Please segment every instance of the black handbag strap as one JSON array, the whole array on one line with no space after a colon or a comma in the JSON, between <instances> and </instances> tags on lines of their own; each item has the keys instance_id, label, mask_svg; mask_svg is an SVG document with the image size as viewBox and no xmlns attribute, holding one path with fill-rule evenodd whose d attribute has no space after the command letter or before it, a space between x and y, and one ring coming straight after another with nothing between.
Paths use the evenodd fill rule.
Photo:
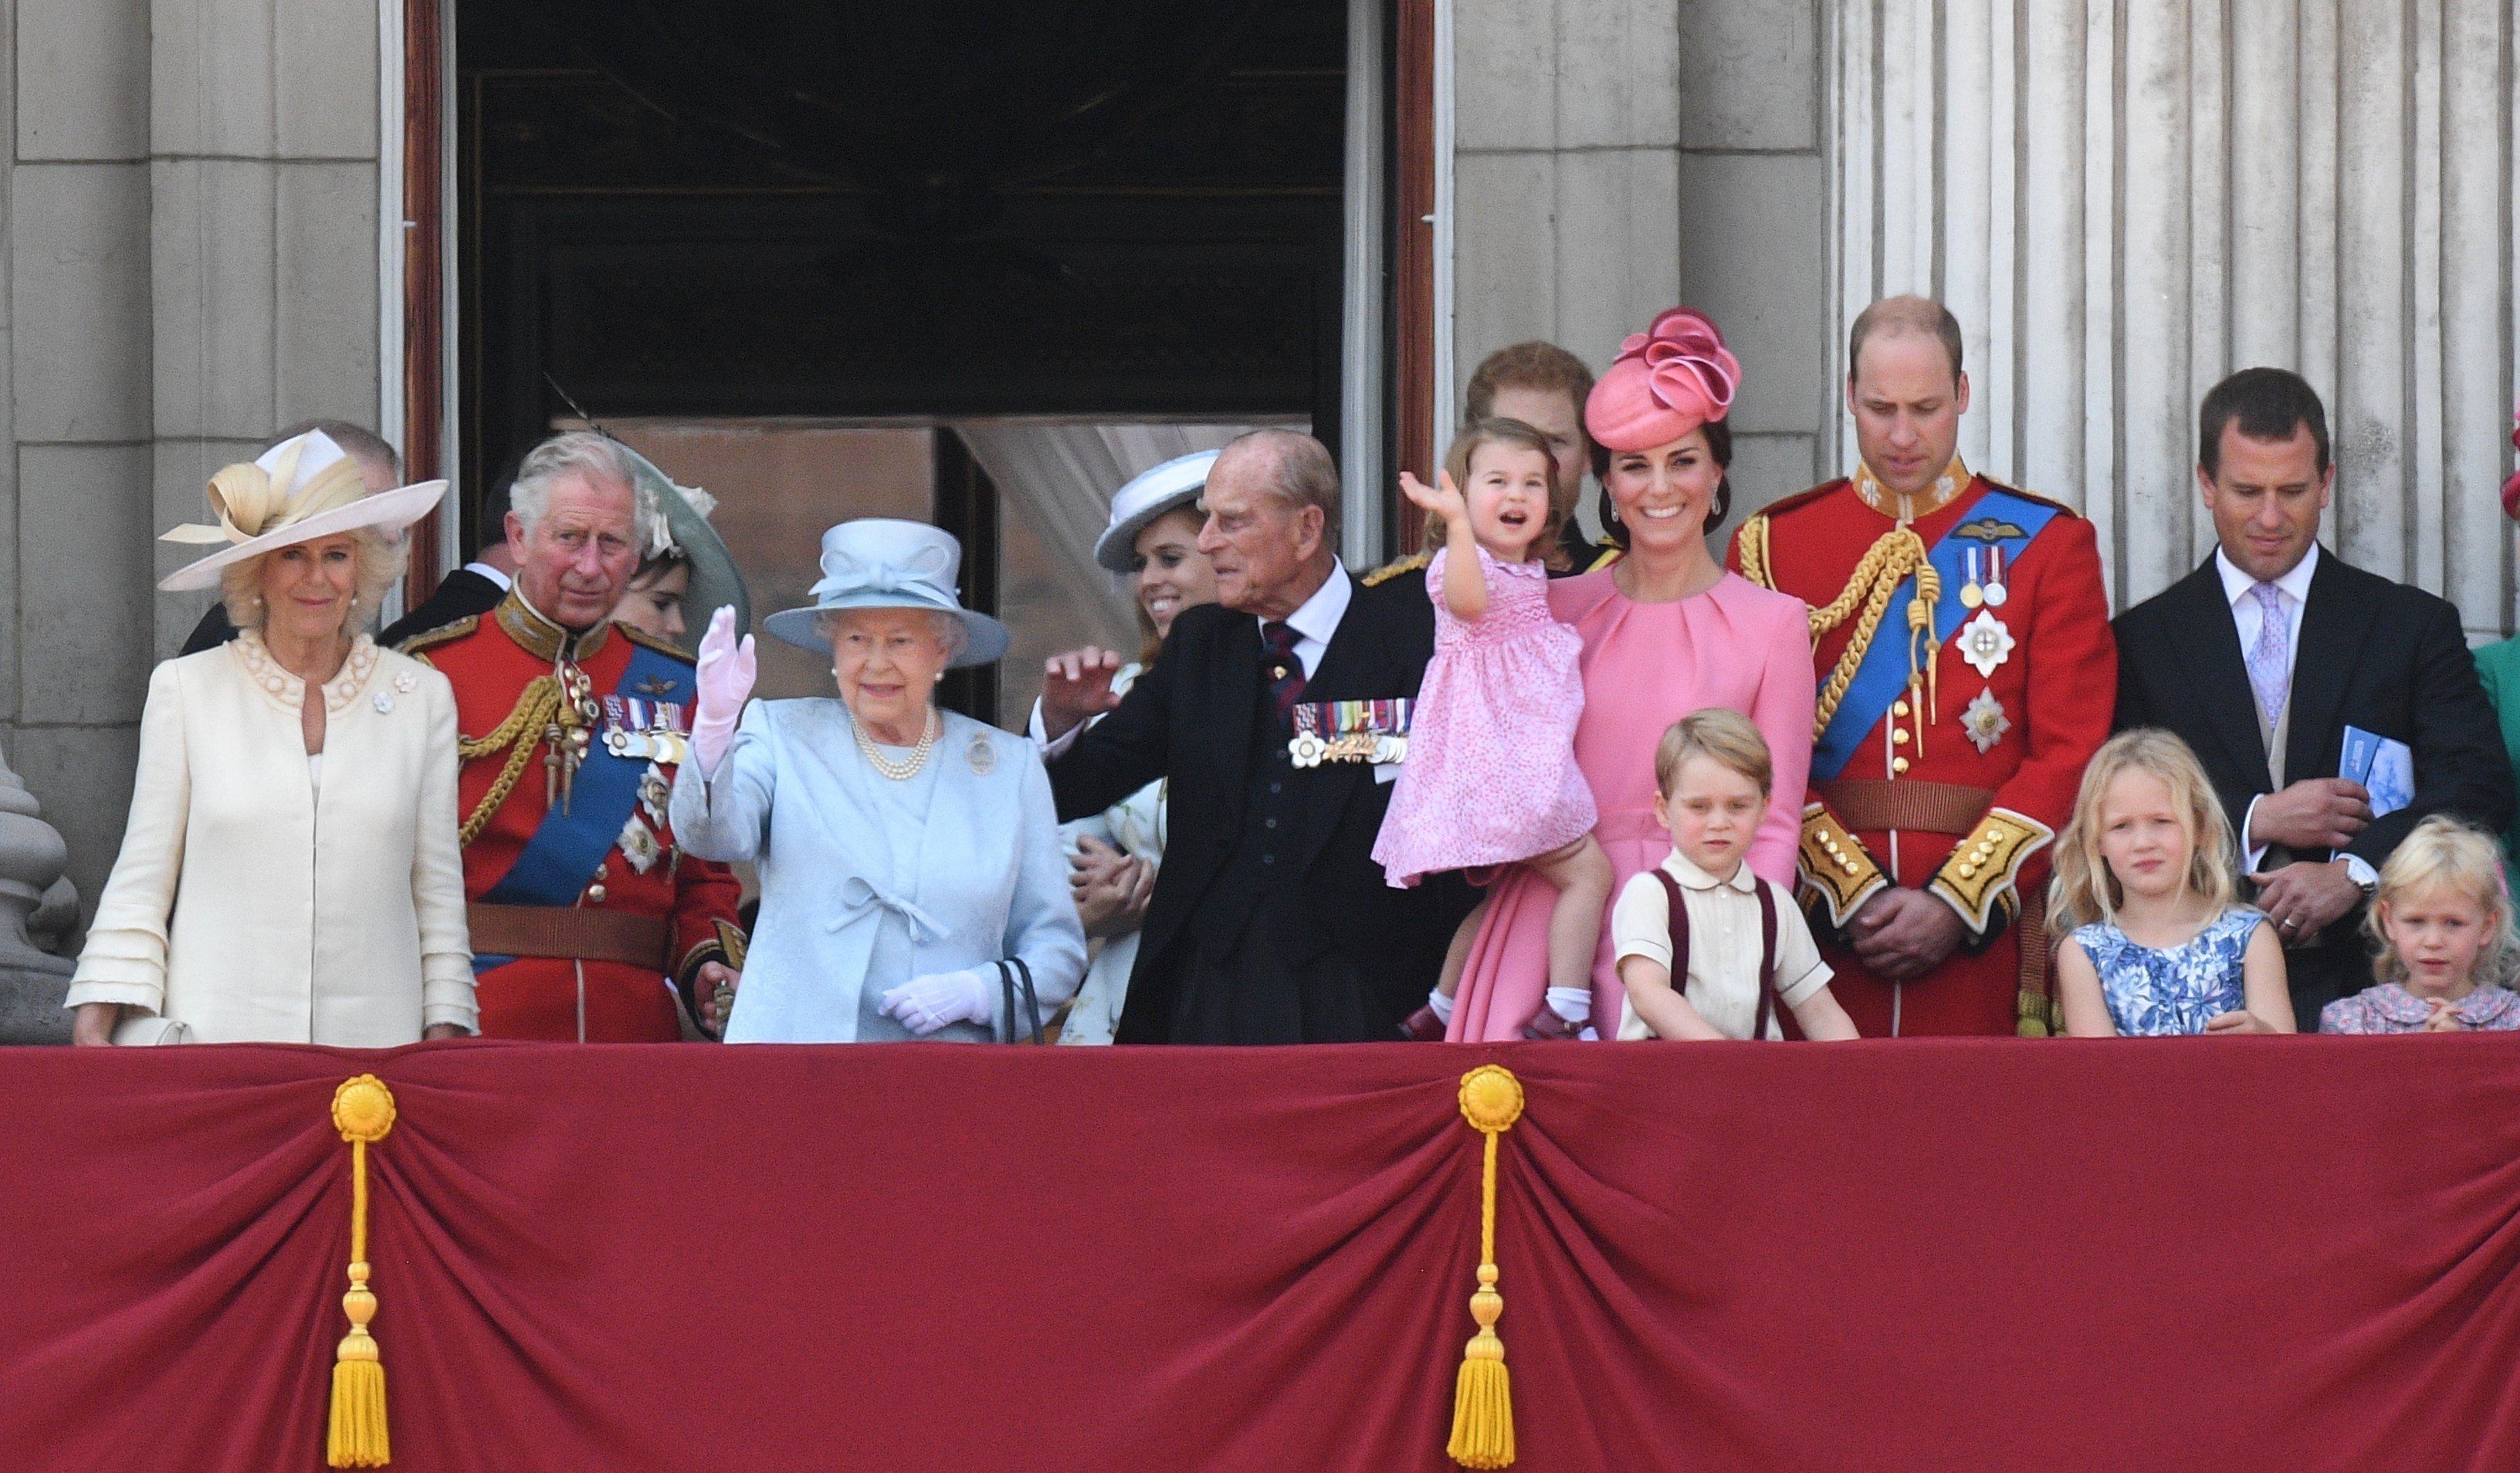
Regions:
<instances>
[{"instance_id":1,"label":"black handbag strap","mask_svg":"<svg viewBox=\"0 0 2520 1473\"><path fill-rule=\"evenodd\" d=\"M1016 999L1018 983L1029 1025L1029 1043L1039 1047L1047 1043L1036 987L1027 962L1018 957L1002 960L995 963L1000 972L1002 984L1003 1016L1006 1020L1007 1040L1011 1044L1027 1042L1017 1032Z\"/></svg>"}]
</instances>

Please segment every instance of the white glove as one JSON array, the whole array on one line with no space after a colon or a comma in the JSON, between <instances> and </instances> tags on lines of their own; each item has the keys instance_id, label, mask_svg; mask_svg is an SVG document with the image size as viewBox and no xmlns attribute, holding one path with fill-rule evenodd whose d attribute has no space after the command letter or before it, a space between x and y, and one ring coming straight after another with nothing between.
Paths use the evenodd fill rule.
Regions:
<instances>
[{"instance_id":1,"label":"white glove","mask_svg":"<svg viewBox=\"0 0 2520 1473\"><path fill-rule=\"evenodd\" d=\"M698 697L693 719L692 747L703 780L713 778L735 733L744 703L755 682L757 665L754 640L748 633L738 646L733 631L735 613L731 604L717 608L699 647L695 670Z\"/></svg>"},{"instance_id":2,"label":"white glove","mask_svg":"<svg viewBox=\"0 0 2520 1473\"><path fill-rule=\"evenodd\" d=\"M985 971L976 969L922 975L881 994L880 1013L895 1018L917 1035L927 1036L954 1022L989 1023L992 1019L992 991L996 976L994 968Z\"/></svg>"}]
</instances>

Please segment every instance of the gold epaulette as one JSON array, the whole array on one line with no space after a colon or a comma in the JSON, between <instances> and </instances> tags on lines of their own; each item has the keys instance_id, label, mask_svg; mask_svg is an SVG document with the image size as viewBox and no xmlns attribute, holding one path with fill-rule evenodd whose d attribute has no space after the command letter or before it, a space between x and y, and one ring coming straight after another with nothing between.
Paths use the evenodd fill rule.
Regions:
<instances>
[{"instance_id":1,"label":"gold epaulette","mask_svg":"<svg viewBox=\"0 0 2520 1473\"><path fill-rule=\"evenodd\" d=\"M614 632L635 645L671 657L687 665L693 665L697 659L694 653L682 647L631 625L615 621L612 626Z\"/></svg>"},{"instance_id":2,"label":"gold epaulette","mask_svg":"<svg viewBox=\"0 0 2520 1473\"><path fill-rule=\"evenodd\" d=\"M428 648L459 640L473 633L479 624L479 614L464 616L448 624L417 633L406 638L397 647L400 652L427 661L423 651Z\"/></svg>"},{"instance_id":3,"label":"gold epaulette","mask_svg":"<svg viewBox=\"0 0 2520 1473\"><path fill-rule=\"evenodd\" d=\"M1973 931L1984 934L1995 924L2018 913L2019 900L2014 893L2019 871L2025 861L2054 840L2054 831L2041 823L2004 808L1990 808L1968 834L1963 835L1926 888L1951 903Z\"/></svg>"},{"instance_id":4,"label":"gold epaulette","mask_svg":"<svg viewBox=\"0 0 2520 1473\"><path fill-rule=\"evenodd\" d=\"M1798 868L1804 890L1818 896L1826 907L1828 922L1839 930L1863 904L1891 882L1878 865L1823 802L1811 801L1803 809Z\"/></svg>"},{"instance_id":5,"label":"gold epaulette","mask_svg":"<svg viewBox=\"0 0 2520 1473\"><path fill-rule=\"evenodd\" d=\"M1359 581L1366 587L1376 587L1403 574L1423 569L1430 564L1432 554L1421 552L1385 564L1363 575Z\"/></svg>"}]
</instances>

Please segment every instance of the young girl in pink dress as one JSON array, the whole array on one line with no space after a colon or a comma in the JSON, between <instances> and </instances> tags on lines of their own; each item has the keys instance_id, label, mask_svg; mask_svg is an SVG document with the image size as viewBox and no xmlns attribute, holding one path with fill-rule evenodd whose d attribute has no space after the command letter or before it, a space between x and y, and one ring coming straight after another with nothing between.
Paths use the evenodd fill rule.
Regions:
<instances>
[{"instance_id":1,"label":"young girl in pink dress","mask_svg":"<svg viewBox=\"0 0 2520 1473\"><path fill-rule=\"evenodd\" d=\"M1545 435L1520 422L1494 419L1477 423L1457 439L1433 490L1404 471L1401 490L1433 518L1443 542L1425 572L1436 618L1436 645L1411 717L1410 750L1372 854L1392 885L1406 887L1431 872L1528 863L1556 889L1548 949L1549 992L1579 1020L1589 1012L1593 960L1613 880L1612 865L1591 833L1597 819L1593 795L1574 759L1574 734L1583 709L1580 637L1550 614L1544 552L1557 548L1560 518L1552 510L1553 455ZM1462 959L1485 905L1464 920L1428 1008L1438 1018L1449 1011Z\"/></svg>"}]
</instances>

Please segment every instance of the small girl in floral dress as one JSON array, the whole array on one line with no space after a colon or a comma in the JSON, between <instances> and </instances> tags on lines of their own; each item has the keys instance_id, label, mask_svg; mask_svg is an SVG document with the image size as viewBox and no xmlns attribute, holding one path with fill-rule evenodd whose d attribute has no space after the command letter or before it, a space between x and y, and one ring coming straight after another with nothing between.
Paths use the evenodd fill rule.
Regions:
<instances>
[{"instance_id":1,"label":"small girl in floral dress","mask_svg":"<svg viewBox=\"0 0 2520 1473\"><path fill-rule=\"evenodd\" d=\"M2057 952L2057 977L2068 1032L2076 1036L2288 1033L2295 1030L2280 945L2262 912L2233 903L2234 843L2215 792L2190 748L2171 732L2142 729L2120 734L2102 746L2087 767L2073 818L2059 843L2050 897L2056 927L2071 931Z\"/></svg>"},{"instance_id":2,"label":"small girl in floral dress","mask_svg":"<svg viewBox=\"0 0 2520 1473\"><path fill-rule=\"evenodd\" d=\"M2367 1034L2520 1029L2520 996L2509 990L2520 955L2494 836L2440 815L2425 819L2401 842L2384 867L2364 926L2378 944L2376 986L2330 1004L2320 1012L2322 1032Z\"/></svg>"},{"instance_id":3,"label":"small girl in floral dress","mask_svg":"<svg viewBox=\"0 0 2520 1473\"><path fill-rule=\"evenodd\" d=\"M1551 921L1549 997L1558 1015L1589 1013L1593 964L1614 877L1608 857L1592 834L1598 817L1590 786L1575 762L1572 738L1584 706L1579 635L1549 612L1545 553L1557 550L1560 516L1551 501L1553 455L1545 435L1518 421L1492 419L1473 424L1453 444L1436 489L1403 472L1402 492L1434 518L1429 534L1443 539L1425 573L1437 624L1435 647L1411 718L1410 750L1372 854L1393 886L1413 885L1425 873L1528 862L1559 889ZM1484 902L1462 922L1430 1004L1404 1031L1413 1037L1439 1037L1468 946L1485 910Z\"/></svg>"}]
</instances>

